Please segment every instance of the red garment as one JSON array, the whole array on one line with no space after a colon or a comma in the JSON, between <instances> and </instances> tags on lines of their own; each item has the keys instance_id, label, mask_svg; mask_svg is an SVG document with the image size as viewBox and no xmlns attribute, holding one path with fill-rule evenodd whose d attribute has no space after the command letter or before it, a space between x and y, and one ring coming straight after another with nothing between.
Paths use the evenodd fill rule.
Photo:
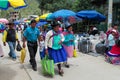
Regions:
<instances>
[{"instance_id":1,"label":"red garment","mask_svg":"<svg viewBox=\"0 0 120 80\"><path fill-rule=\"evenodd\" d=\"M110 51L112 54L120 54L120 47L119 47L116 45L114 45Z\"/></svg>"}]
</instances>

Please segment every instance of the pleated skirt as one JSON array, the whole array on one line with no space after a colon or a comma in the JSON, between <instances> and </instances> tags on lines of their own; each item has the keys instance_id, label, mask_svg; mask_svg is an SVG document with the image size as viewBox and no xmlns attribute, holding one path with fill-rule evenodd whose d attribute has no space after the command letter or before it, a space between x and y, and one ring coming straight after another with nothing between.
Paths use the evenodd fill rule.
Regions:
<instances>
[{"instance_id":1,"label":"pleated skirt","mask_svg":"<svg viewBox=\"0 0 120 80\"><path fill-rule=\"evenodd\" d=\"M54 63L59 63L68 61L67 60L67 53L64 48L63 46L62 48L57 50L50 48L48 48L48 54L50 59L54 60Z\"/></svg>"}]
</instances>

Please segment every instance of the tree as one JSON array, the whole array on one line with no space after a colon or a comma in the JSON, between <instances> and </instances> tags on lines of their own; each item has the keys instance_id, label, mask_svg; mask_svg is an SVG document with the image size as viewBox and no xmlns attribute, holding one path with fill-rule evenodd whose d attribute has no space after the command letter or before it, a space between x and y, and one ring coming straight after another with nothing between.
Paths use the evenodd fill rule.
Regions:
<instances>
[{"instance_id":1,"label":"tree","mask_svg":"<svg viewBox=\"0 0 120 80\"><path fill-rule=\"evenodd\" d=\"M48 11L53 12L60 9L72 9L72 6L73 2L72 4L73 0L37 0L39 4L39 7L41 11L41 15L42 13L43 15L44 11Z\"/></svg>"},{"instance_id":2,"label":"tree","mask_svg":"<svg viewBox=\"0 0 120 80\"><path fill-rule=\"evenodd\" d=\"M94 7L90 4L90 0L77 0L74 2L73 9L75 11L85 10L88 9L92 9Z\"/></svg>"},{"instance_id":3,"label":"tree","mask_svg":"<svg viewBox=\"0 0 120 80\"><path fill-rule=\"evenodd\" d=\"M43 14L45 10L48 10L47 6L48 7L47 5L49 5L53 3L55 1L53 0L37 0L38 4L39 2L39 7L41 11L41 14Z\"/></svg>"},{"instance_id":4,"label":"tree","mask_svg":"<svg viewBox=\"0 0 120 80\"><path fill-rule=\"evenodd\" d=\"M91 3L96 6L100 6L106 4L107 0L91 0Z\"/></svg>"}]
</instances>

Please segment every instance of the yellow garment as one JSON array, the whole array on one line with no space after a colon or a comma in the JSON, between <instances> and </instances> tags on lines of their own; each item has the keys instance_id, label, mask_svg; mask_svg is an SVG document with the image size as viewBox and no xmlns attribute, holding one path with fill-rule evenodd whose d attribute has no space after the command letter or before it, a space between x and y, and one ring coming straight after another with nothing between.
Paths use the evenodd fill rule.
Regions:
<instances>
[{"instance_id":1,"label":"yellow garment","mask_svg":"<svg viewBox=\"0 0 120 80\"><path fill-rule=\"evenodd\" d=\"M25 0L7 0L9 1L11 6L15 8L19 7L24 6L26 5L24 1Z\"/></svg>"},{"instance_id":2,"label":"yellow garment","mask_svg":"<svg viewBox=\"0 0 120 80\"><path fill-rule=\"evenodd\" d=\"M77 57L77 52L75 48L73 52L73 57Z\"/></svg>"},{"instance_id":3,"label":"yellow garment","mask_svg":"<svg viewBox=\"0 0 120 80\"><path fill-rule=\"evenodd\" d=\"M26 49L24 48L23 47L21 51L20 62L23 63L24 63L24 62L26 55Z\"/></svg>"},{"instance_id":4,"label":"yellow garment","mask_svg":"<svg viewBox=\"0 0 120 80\"><path fill-rule=\"evenodd\" d=\"M2 40L4 42L6 42L7 36L7 32L8 31L4 30ZM18 34L16 32L16 38L18 41Z\"/></svg>"},{"instance_id":5,"label":"yellow garment","mask_svg":"<svg viewBox=\"0 0 120 80\"><path fill-rule=\"evenodd\" d=\"M2 40L4 42L6 42L7 35L7 31L5 30L4 29Z\"/></svg>"}]
</instances>

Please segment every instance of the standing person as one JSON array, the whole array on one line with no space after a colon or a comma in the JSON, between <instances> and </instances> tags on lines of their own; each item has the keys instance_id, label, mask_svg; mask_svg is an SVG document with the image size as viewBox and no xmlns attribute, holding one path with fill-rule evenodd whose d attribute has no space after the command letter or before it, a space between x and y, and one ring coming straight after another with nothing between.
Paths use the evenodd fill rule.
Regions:
<instances>
[{"instance_id":1,"label":"standing person","mask_svg":"<svg viewBox=\"0 0 120 80\"><path fill-rule=\"evenodd\" d=\"M63 76L63 70L61 68L61 62L66 62L67 58L67 54L65 50L62 45L63 40L64 42L64 38L63 33L62 35L59 31L59 27L60 25L56 22L54 21L51 26L52 26L52 30L48 31L45 38L45 53L48 54L50 59L54 60L54 63L57 63L59 75Z\"/></svg>"},{"instance_id":2,"label":"standing person","mask_svg":"<svg viewBox=\"0 0 120 80\"><path fill-rule=\"evenodd\" d=\"M45 49L44 51L45 47L45 43L43 35L40 35L40 39L39 46L39 51L40 57L42 60L45 55L44 53Z\"/></svg>"},{"instance_id":3,"label":"standing person","mask_svg":"<svg viewBox=\"0 0 120 80\"><path fill-rule=\"evenodd\" d=\"M3 38L3 43L5 47L6 45L6 41L8 43L9 47L10 50L9 55L13 60L16 60L16 53L15 52L16 40L19 44L18 36L14 28L14 23L10 22L9 25L8 23L9 29L4 31Z\"/></svg>"},{"instance_id":4,"label":"standing person","mask_svg":"<svg viewBox=\"0 0 120 80\"><path fill-rule=\"evenodd\" d=\"M28 51L29 51L30 59L29 61L32 66L33 70L36 71L37 71L37 66L35 58L37 50L38 45L37 42L37 38L38 40L40 36L40 32L38 28L36 28L36 21L34 20L32 20L29 27L26 28L23 34L23 47L25 48L26 47L25 42L26 41L27 41Z\"/></svg>"},{"instance_id":5,"label":"standing person","mask_svg":"<svg viewBox=\"0 0 120 80\"><path fill-rule=\"evenodd\" d=\"M115 39L116 33L117 32L114 28L108 36L108 40L109 44L108 42L109 48L109 50L111 50L112 46L116 45L115 44L116 37Z\"/></svg>"},{"instance_id":6,"label":"standing person","mask_svg":"<svg viewBox=\"0 0 120 80\"><path fill-rule=\"evenodd\" d=\"M63 45L66 51L67 51L67 56L70 57L68 58L73 57L73 53L75 46L74 47L74 42L75 38L72 30L72 25L68 25L67 27L66 25L66 31L63 32L65 39L63 43ZM69 66L66 62L65 67L68 67L69 69Z\"/></svg>"}]
</instances>

